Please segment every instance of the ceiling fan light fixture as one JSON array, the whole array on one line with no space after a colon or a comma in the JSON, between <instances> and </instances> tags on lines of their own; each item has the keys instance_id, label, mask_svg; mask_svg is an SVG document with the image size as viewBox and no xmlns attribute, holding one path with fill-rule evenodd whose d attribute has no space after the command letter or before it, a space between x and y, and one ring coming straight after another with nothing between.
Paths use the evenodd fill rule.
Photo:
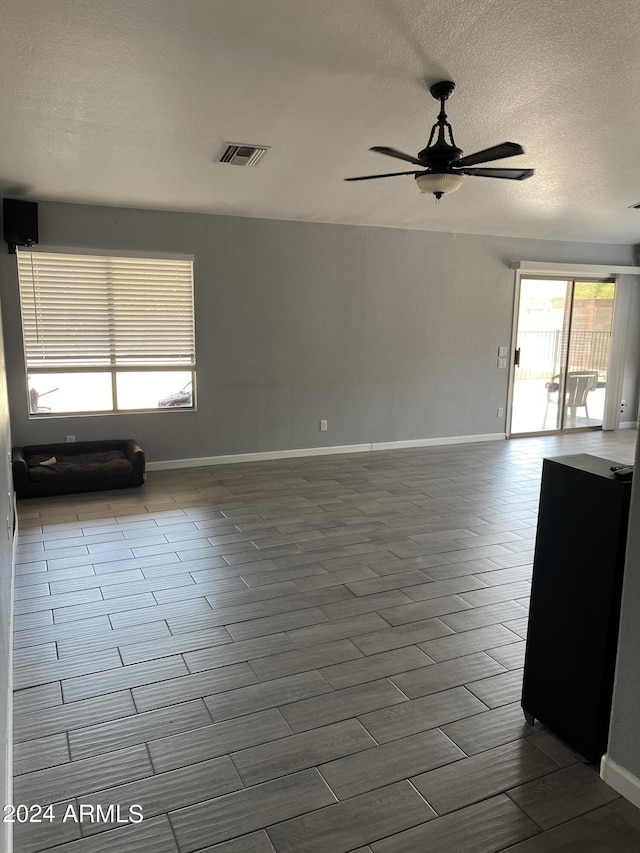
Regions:
<instances>
[{"instance_id":1,"label":"ceiling fan light fixture","mask_svg":"<svg viewBox=\"0 0 640 853\"><path fill-rule=\"evenodd\" d=\"M463 175L450 172L428 172L430 173L416 175L415 179L420 191L424 193L433 193L438 200L443 194L453 193L459 189L463 181Z\"/></svg>"}]
</instances>

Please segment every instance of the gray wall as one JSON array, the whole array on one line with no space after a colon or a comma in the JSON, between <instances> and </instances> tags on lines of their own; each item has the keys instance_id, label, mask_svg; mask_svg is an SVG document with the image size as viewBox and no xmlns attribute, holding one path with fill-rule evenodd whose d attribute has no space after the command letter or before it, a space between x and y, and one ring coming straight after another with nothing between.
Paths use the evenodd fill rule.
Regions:
<instances>
[{"instance_id":1,"label":"gray wall","mask_svg":"<svg viewBox=\"0 0 640 853\"><path fill-rule=\"evenodd\" d=\"M619 641L608 756L640 780L640 681L638 674L640 663L640 468L640 440L637 444L635 466L636 474L633 482L623 596Z\"/></svg>"},{"instance_id":2,"label":"gray wall","mask_svg":"<svg viewBox=\"0 0 640 853\"><path fill-rule=\"evenodd\" d=\"M633 247L539 241L85 206L43 203L39 204L41 245L195 254L198 375L198 412L174 411L28 421L14 257L2 254L0 263L12 428L15 444L63 441L69 432L79 440L133 436L143 445L150 461L319 446L500 433L505 429L495 410L506 403L507 371L496 369L497 347L509 343L513 300L512 260L632 264ZM329 432L319 433L318 419L328 418Z\"/></svg>"},{"instance_id":3,"label":"gray wall","mask_svg":"<svg viewBox=\"0 0 640 853\"><path fill-rule=\"evenodd\" d=\"M632 490L621 616L618 654L612 711L610 738L608 756L640 780L640 680L638 676L640 664L640 438L636 446L635 473ZM636 306L633 323L636 329L640 327L640 307ZM640 352L637 352L636 364L640 363Z\"/></svg>"},{"instance_id":4,"label":"gray wall","mask_svg":"<svg viewBox=\"0 0 640 853\"><path fill-rule=\"evenodd\" d=\"M10 691L11 639L12 618L13 530L14 521L12 487L9 464L9 455L11 446L7 392L6 388L2 337L0 333L0 807L12 801L10 780L11 762L10 724L12 705L12 695ZM0 850L10 851L10 824L0 824Z\"/></svg>"}]
</instances>

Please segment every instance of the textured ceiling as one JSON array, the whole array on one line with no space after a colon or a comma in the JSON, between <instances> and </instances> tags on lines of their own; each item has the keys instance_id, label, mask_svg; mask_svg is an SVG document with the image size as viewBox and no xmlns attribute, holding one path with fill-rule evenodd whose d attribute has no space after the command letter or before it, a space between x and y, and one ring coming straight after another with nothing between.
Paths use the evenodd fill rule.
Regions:
<instances>
[{"instance_id":1,"label":"textured ceiling","mask_svg":"<svg viewBox=\"0 0 640 853\"><path fill-rule=\"evenodd\" d=\"M0 0L0 190L4 196L284 219L613 243L640 243L640 211L627 209L640 200L640 14L635 0L363 0ZM459 191L436 204L432 196L420 194L411 176L345 184L344 176L404 170L405 164L368 151L372 145L389 145L414 154L425 144L439 106L428 94L429 83L453 78L458 88L446 106L457 144L468 153L508 140L520 143L527 153L492 165L536 167L536 176L523 183L468 177ZM243 169L215 162L228 140L272 146L257 167Z\"/></svg>"}]
</instances>

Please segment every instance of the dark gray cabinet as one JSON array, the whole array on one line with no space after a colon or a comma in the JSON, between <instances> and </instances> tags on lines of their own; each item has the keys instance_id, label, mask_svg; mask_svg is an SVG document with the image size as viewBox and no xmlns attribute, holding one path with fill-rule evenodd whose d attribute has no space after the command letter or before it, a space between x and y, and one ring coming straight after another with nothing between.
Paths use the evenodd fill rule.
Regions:
<instances>
[{"instance_id":1,"label":"dark gray cabinet","mask_svg":"<svg viewBox=\"0 0 640 853\"><path fill-rule=\"evenodd\" d=\"M537 719L589 762L597 762L606 751L615 665L631 483L617 479L609 468L620 463L585 454L544 459L535 551L522 697L522 707L528 720Z\"/></svg>"}]
</instances>

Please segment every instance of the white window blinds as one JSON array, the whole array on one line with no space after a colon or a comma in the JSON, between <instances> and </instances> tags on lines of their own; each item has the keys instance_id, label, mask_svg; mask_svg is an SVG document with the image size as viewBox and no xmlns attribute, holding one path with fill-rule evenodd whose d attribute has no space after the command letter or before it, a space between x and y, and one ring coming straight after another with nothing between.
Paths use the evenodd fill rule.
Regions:
<instances>
[{"instance_id":1,"label":"white window blinds","mask_svg":"<svg viewBox=\"0 0 640 853\"><path fill-rule=\"evenodd\" d=\"M192 260L183 260L52 253L18 249L18 267L26 368L60 368L101 366L124 367L195 367L195 340Z\"/></svg>"}]
</instances>

